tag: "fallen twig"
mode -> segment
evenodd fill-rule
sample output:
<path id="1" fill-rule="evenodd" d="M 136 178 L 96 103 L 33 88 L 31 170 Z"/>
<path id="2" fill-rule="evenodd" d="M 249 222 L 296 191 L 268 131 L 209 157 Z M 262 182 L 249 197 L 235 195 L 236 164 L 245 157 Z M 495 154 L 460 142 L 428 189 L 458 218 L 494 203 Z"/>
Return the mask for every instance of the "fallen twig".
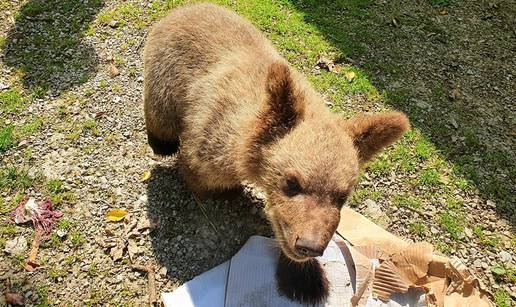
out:
<path id="1" fill-rule="evenodd" d="M 36 229 L 34 240 L 32 241 L 31 250 L 28 258 L 25 265 L 25 270 L 29 272 L 31 272 L 35 270 L 39 265 L 35 262 L 37 257 L 41 240 L 41 232 L 37 230 Z"/>
<path id="2" fill-rule="evenodd" d="M 147 273 L 149 288 L 149 305 L 152 306 L 157 306 L 158 304 L 155 277 L 155 265 L 153 261 L 152 261 L 146 265 L 147 266 L 135 264 L 131 265 L 131 268 L 136 269 L 134 270 L 142 271 Z"/>
<path id="3" fill-rule="evenodd" d="M 204 206 L 200 200 L 199 200 L 197 196 L 194 195 L 194 198 L 204 216 L 213 229 L 216 234 L 219 235 L 219 233 L 216 227 L 209 217 L 206 212 L 206 210 Z"/>

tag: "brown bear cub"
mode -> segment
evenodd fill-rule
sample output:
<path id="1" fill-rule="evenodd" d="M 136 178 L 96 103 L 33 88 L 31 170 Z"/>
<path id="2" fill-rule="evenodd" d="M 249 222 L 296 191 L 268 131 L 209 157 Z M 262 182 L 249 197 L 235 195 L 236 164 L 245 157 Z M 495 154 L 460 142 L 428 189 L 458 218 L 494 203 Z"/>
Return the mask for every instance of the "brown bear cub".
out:
<path id="1" fill-rule="evenodd" d="M 327 281 L 315 257 L 322 255 L 339 222 L 341 208 L 357 182 L 360 166 L 397 139 L 410 127 L 405 114 L 396 112 L 358 116 L 349 120 L 328 111 L 321 98 L 302 75 L 288 65 L 261 33 L 247 21 L 230 11 L 212 4 L 198 4 L 173 10 L 169 15 L 152 28 L 145 46 L 144 55 L 145 78 L 144 101 L 146 125 L 150 145 L 156 154 L 172 154 L 179 149 L 178 163 L 186 181 L 194 192 L 202 195 L 236 188 L 245 183 L 251 183 L 263 189 L 268 196 L 268 205 L 265 210 L 283 254 L 280 258 L 277 277 L 280 290 L 290 297 L 303 302 L 314 303 L 325 299 L 328 293 Z"/>

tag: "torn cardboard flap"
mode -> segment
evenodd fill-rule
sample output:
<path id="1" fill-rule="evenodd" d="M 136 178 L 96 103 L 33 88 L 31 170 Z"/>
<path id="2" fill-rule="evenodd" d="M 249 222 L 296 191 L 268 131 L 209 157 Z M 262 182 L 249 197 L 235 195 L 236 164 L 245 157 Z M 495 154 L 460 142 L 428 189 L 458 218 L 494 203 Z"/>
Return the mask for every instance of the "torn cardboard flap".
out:
<path id="1" fill-rule="evenodd" d="M 410 243 L 390 233 L 350 208 L 344 208 L 341 212 L 341 221 L 337 229 L 337 233 L 350 242 L 355 248 L 351 249 L 353 254 L 357 275 L 357 290 L 352 300 L 353 305 L 361 305 L 363 296 L 367 289 L 372 289 L 373 296 L 384 301 L 388 301 L 394 293 L 406 293 L 411 287 L 425 290 L 428 306 L 494 306 L 485 288 L 477 277 L 457 258 L 450 259 L 446 257 L 435 255 L 433 246 L 427 242 Z M 368 267 L 365 259 L 370 260 L 375 259 L 380 261 L 380 265 L 376 269 L 372 266 Z M 360 275 L 362 284 L 358 282 Z"/>

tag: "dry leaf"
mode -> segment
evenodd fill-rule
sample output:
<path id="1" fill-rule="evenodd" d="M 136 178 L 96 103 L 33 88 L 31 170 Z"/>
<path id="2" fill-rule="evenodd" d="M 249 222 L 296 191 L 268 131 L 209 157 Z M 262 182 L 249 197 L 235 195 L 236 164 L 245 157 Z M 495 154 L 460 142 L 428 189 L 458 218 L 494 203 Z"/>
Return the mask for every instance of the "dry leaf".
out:
<path id="1" fill-rule="evenodd" d="M 109 68 L 109 73 L 110 77 L 115 77 L 119 75 L 120 74 L 118 68 L 113 64 L 111 64 Z"/>
<path id="2" fill-rule="evenodd" d="M 113 260 L 115 261 L 119 260 L 123 258 L 124 251 L 126 247 L 126 243 L 125 240 L 120 239 L 116 245 L 110 250 L 110 254 Z"/>
<path id="3" fill-rule="evenodd" d="M 356 76 L 355 72 L 351 71 L 349 71 L 345 73 L 345 76 L 348 81 L 348 82 L 352 82 Z"/>
<path id="4" fill-rule="evenodd" d="M 142 182 L 145 182 L 149 180 L 151 176 L 151 175 L 150 171 L 145 171 L 142 176 L 141 179 Z"/>
<path id="5" fill-rule="evenodd" d="M 140 253 L 141 252 L 140 249 L 137 245 L 136 241 L 132 240 L 128 240 L 128 243 L 127 248 L 129 256 L 132 262 L 135 259 L 136 255 Z"/>
<path id="6" fill-rule="evenodd" d="M 5 300 L 6 303 L 15 306 L 25 306 L 25 298 L 22 294 L 9 292 L 5 292 L 4 294 Z"/>
<path id="7" fill-rule="evenodd" d="M 322 69 L 338 74 L 340 73 L 342 69 L 341 65 L 337 64 L 336 64 L 331 60 L 322 55 L 318 55 L 317 59 L 316 60 L 316 67 Z"/>
<path id="8" fill-rule="evenodd" d="M 440 11 L 441 16 L 442 15 L 447 15 L 448 14 L 448 10 L 446 8 Z"/>
<path id="9" fill-rule="evenodd" d="M 151 225 L 151 223 L 148 218 L 144 217 L 142 217 L 138 222 L 137 226 L 137 230 L 139 231 L 143 231 L 149 229 Z"/>
<path id="10" fill-rule="evenodd" d="M 125 216 L 126 216 L 128 212 L 126 210 L 120 209 L 114 209 L 116 210 L 112 210 L 107 213 L 106 217 L 109 221 L 116 222 L 123 220 Z"/>
<path id="11" fill-rule="evenodd" d="M 450 93 L 449 98 L 450 96 L 450 99 L 454 100 L 458 100 L 460 97 L 460 92 L 458 88 L 454 88 Z"/>

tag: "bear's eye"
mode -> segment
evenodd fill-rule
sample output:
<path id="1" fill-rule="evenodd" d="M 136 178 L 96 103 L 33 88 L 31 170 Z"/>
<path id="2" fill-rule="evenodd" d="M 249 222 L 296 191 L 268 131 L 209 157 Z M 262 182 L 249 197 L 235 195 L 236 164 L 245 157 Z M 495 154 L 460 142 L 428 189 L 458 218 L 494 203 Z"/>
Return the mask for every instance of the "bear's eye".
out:
<path id="1" fill-rule="evenodd" d="M 301 193 L 302 191 L 301 185 L 300 185 L 298 180 L 294 177 L 290 177 L 286 178 L 286 183 L 283 190 L 284 190 L 285 195 L 292 197 L 297 195 Z"/>

